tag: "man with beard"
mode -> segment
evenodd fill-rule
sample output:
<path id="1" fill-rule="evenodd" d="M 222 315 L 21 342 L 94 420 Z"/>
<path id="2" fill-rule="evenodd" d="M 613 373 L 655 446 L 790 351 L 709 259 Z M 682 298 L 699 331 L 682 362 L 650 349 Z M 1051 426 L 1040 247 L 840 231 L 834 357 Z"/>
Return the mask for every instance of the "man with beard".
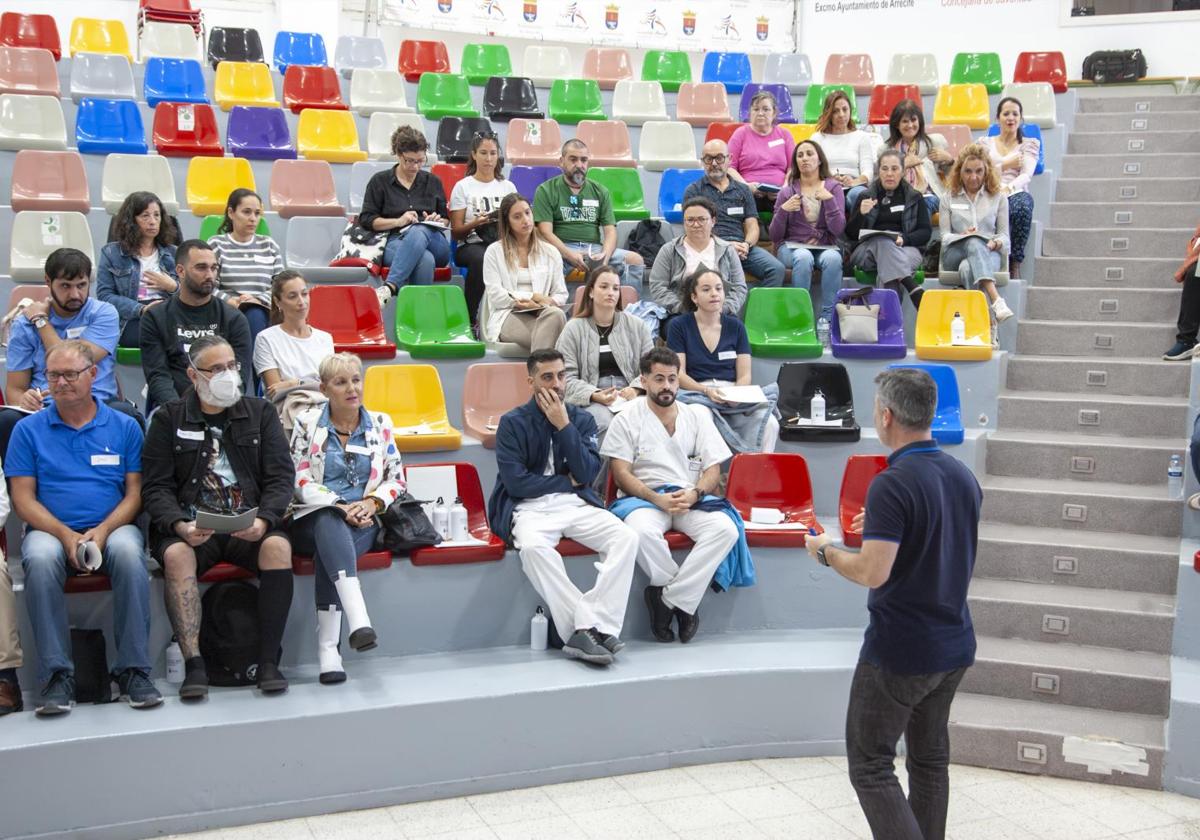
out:
<path id="1" fill-rule="evenodd" d="M 118 398 L 113 359 L 119 332 L 119 317 L 113 305 L 89 297 L 92 267 L 90 258 L 76 248 L 60 248 L 51 253 L 45 263 L 45 281 L 50 293 L 46 299 L 29 304 L 12 324 L 6 363 L 7 371 L 5 401 L 11 408 L 0 410 L 0 457 L 6 453 L 13 428 L 22 417 L 49 405 L 51 401 L 45 358 L 47 351 L 64 340 L 79 339 L 87 343 L 97 366 L 92 393 L 99 400 L 119 411 L 135 417 L 134 408 Z"/>
<path id="2" fill-rule="evenodd" d="M 610 468 L 620 492 L 643 502 L 613 506 L 639 537 L 638 561 L 651 581 L 644 591 L 654 636 L 661 642 L 673 642 L 672 617 L 677 621 L 680 642 L 690 642 L 699 628 L 698 606 L 717 569 L 740 540 L 740 528 L 725 511 L 703 499 L 717 491 L 722 464 L 732 455 L 714 424 L 708 409 L 699 405 L 677 403 L 679 364 L 677 355 L 664 347 L 648 351 L 640 361 L 641 380 L 647 396 L 612 419 L 601 453 L 610 458 Z M 676 564 L 663 534 L 672 529 L 686 534 L 695 544 L 682 564 Z"/>
<path id="3" fill-rule="evenodd" d="M 239 310 L 215 297 L 219 264 L 211 246 L 200 240 L 193 239 L 181 243 L 176 250 L 176 270 L 179 280 L 178 290 L 162 303 L 147 309 L 142 319 L 140 341 L 143 371 L 147 384 L 147 407 L 162 405 L 184 395 L 190 388 L 188 353 L 192 343 L 203 336 L 222 336 L 230 343 L 241 366 L 242 387 L 247 394 L 253 391 L 252 345 L 247 321 Z"/>
<path id="4" fill-rule="evenodd" d="M 545 181 L 537 188 L 533 202 L 534 220 L 545 239 L 562 254 L 565 273 L 579 271 L 585 274 L 592 265 L 609 264 L 616 269 L 623 285 L 631 286 L 641 293 L 645 263 L 639 254 L 618 248 L 615 217 L 610 193 L 604 186 L 587 178 L 589 155 L 587 145 L 576 138 L 563 143 L 560 164 L 563 174 Z"/>
<path id="5" fill-rule="evenodd" d="M 202 337 L 190 345 L 186 375 L 191 386 L 181 398 L 164 403 L 152 418 L 143 455 L 143 502 L 150 519 L 150 553 L 164 568 L 166 608 L 185 661 L 185 678 L 179 693 L 184 700 L 206 698 L 209 678 L 198 647 L 201 613 L 197 578 L 219 562 L 229 562 L 259 575 L 258 610 L 260 645 L 257 666 L 257 687 L 266 694 L 285 691 L 288 683 L 279 670 L 277 659 L 293 591 L 290 541 L 281 526 L 291 500 L 295 475 L 289 445 L 277 415 L 268 401 L 242 395 L 244 367 L 224 337 Z M 258 509 L 253 524 L 228 534 L 197 527 L 198 510 L 231 516 L 253 510 Z"/>
<path id="6" fill-rule="evenodd" d="M 534 588 L 546 600 L 557 630 L 566 640 L 563 649 L 565 655 L 598 665 L 609 665 L 623 644 L 618 637 L 623 623 L 637 550 L 637 536 L 604 507 L 591 486 L 600 468 L 596 423 L 589 412 L 565 402 L 566 373 L 562 353 L 548 349 L 535 351 L 526 362 L 532 399 L 502 416 L 496 435 L 496 454 L 499 476 L 488 506 L 491 529 L 519 550 L 523 568 Z M 565 536 L 599 552 L 596 583 L 590 591 L 582 594 L 569 578 L 556 545 Z"/>

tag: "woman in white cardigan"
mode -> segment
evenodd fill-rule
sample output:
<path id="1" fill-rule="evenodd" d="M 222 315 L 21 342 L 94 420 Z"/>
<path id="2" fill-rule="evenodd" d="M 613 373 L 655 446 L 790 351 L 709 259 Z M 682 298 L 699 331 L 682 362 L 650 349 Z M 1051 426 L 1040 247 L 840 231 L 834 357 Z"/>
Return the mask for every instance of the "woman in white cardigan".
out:
<path id="1" fill-rule="evenodd" d="M 553 348 L 566 322 L 562 308 L 568 301 L 561 254 L 544 240 L 536 228 L 529 200 L 517 193 L 510 193 L 501 201 L 498 217 L 499 240 L 488 247 L 484 257 L 483 274 L 485 289 L 480 318 L 486 342 L 516 343 L 528 352 Z"/>

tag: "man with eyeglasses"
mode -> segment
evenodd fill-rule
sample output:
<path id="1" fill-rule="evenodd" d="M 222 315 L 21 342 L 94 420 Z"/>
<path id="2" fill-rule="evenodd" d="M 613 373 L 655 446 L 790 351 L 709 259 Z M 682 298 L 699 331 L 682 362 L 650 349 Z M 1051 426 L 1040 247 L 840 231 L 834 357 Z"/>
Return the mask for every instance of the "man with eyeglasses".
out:
<path id="1" fill-rule="evenodd" d="M 729 176 L 730 160 L 726 143 L 718 138 L 704 144 L 702 151 L 704 177 L 694 182 L 685 190 L 684 200 L 697 196 L 708 197 L 718 207 L 713 234 L 730 243 L 739 257 L 745 272 L 759 279 L 760 287 L 780 287 L 786 273 L 783 264 L 770 253 L 757 245 L 760 237 L 760 227 L 753 190 L 746 184 Z"/>
<path id="2" fill-rule="evenodd" d="M 147 647 L 150 627 L 149 582 L 142 531 L 134 522 L 141 508 L 143 434 L 137 421 L 106 406 L 93 392 L 98 370 L 90 341 L 71 339 L 54 344 L 46 353 L 44 369 L 53 403 L 20 421 L 13 432 L 11 451 L 5 465 L 11 485 L 13 509 L 28 526 L 21 543 L 26 605 L 36 641 L 39 685 L 35 711 L 40 717 L 68 713 L 75 703 L 75 683 L 64 584 L 71 575 L 102 574 L 110 579 L 113 592 L 113 620 L 117 654 L 113 675 L 119 683 L 121 698 L 137 709 L 158 706 L 163 699 L 148 676 L 152 665 Z"/>
<path id="3" fill-rule="evenodd" d="M 147 384 L 147 407 L 163 405 L 184 395 L 190 388 L 188 353 L 192 343 L 205 336 L 222 336 L 230 343 L 241 365 L 242 385 L 247 394 L 253 391 L 250 330 L 245 317 L 236 307 L 228 305 L 215 296 L 219 264 L 211 245 L 195 238 L 181 243 L 176 250 L 176 270 L 179 280 L 177 291 L 162 303 L 147 309 L 142 318 L 140 341 L 143 371 Z"/>
<path id="4" fill-rule="evenodd" d="M 179 693 L 183 700 L 205 699 L 210 679 L 199 649 L 201 610 L 197 578 L 222 561 L 256 572 L 259 581 L 257 605 L 260 637 L 256 676 L 258 688 L 265 693 L 282 693 L 288 684 L 278 667 L 278 654 L 293 593 L 290 540 L 281 527 L 293 495 L 294 466 L 278 415 L 268 401 L 242 394 L 244 367 L 224 337 L 200 337 L 189 347 L 187 377 L 192 386 L 182 397 L 166 403 L 152 417 L 145 445 L 143 502 L 150 519 L 150 553 L 164 567 L 166 608 L 185 661 L 185 677 Z M 226 534 L 198 526 L 197 516 L 202 511 L 230 517 L 256 510 L 252 524 Z"/>

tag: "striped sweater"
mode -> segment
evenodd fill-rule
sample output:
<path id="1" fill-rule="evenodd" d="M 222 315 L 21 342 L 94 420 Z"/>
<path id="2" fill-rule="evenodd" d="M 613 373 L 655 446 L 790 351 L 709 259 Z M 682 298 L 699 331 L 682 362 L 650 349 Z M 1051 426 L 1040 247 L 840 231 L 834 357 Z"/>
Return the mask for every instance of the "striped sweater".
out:
<path id="1" fill-rule="evenodd" d="M 218 287 L 217 296 L 223 299 L 243 294 L 252 294 L 266 306 L 270 307 L 270 290 L 272 277 L 285 268 L 280 248 L 271 237 L 255 234 L 249 243 L 236 242 L 230 234 L 220 234 L 209 239 L 219 264 Z"/>

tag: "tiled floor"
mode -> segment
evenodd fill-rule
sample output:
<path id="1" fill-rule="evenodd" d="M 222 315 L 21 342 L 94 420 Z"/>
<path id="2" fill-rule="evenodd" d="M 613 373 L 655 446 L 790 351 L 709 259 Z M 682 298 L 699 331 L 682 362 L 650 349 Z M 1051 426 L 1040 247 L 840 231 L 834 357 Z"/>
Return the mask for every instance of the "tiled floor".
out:
<path id="1" fill-rule="evenodd" d="M 789 840 L 852 840 L 871 837 L 847 778 L 845 758 L 806 758 L 745 761 L 681 768 L 505 792 L 182 835 L 190 840 L 419 840 L 619 840 L 785 838 Z M 952 767 L 948 840 L 1200 840 L 1200 800 L 1169 794 L 956 766 Z"/>

